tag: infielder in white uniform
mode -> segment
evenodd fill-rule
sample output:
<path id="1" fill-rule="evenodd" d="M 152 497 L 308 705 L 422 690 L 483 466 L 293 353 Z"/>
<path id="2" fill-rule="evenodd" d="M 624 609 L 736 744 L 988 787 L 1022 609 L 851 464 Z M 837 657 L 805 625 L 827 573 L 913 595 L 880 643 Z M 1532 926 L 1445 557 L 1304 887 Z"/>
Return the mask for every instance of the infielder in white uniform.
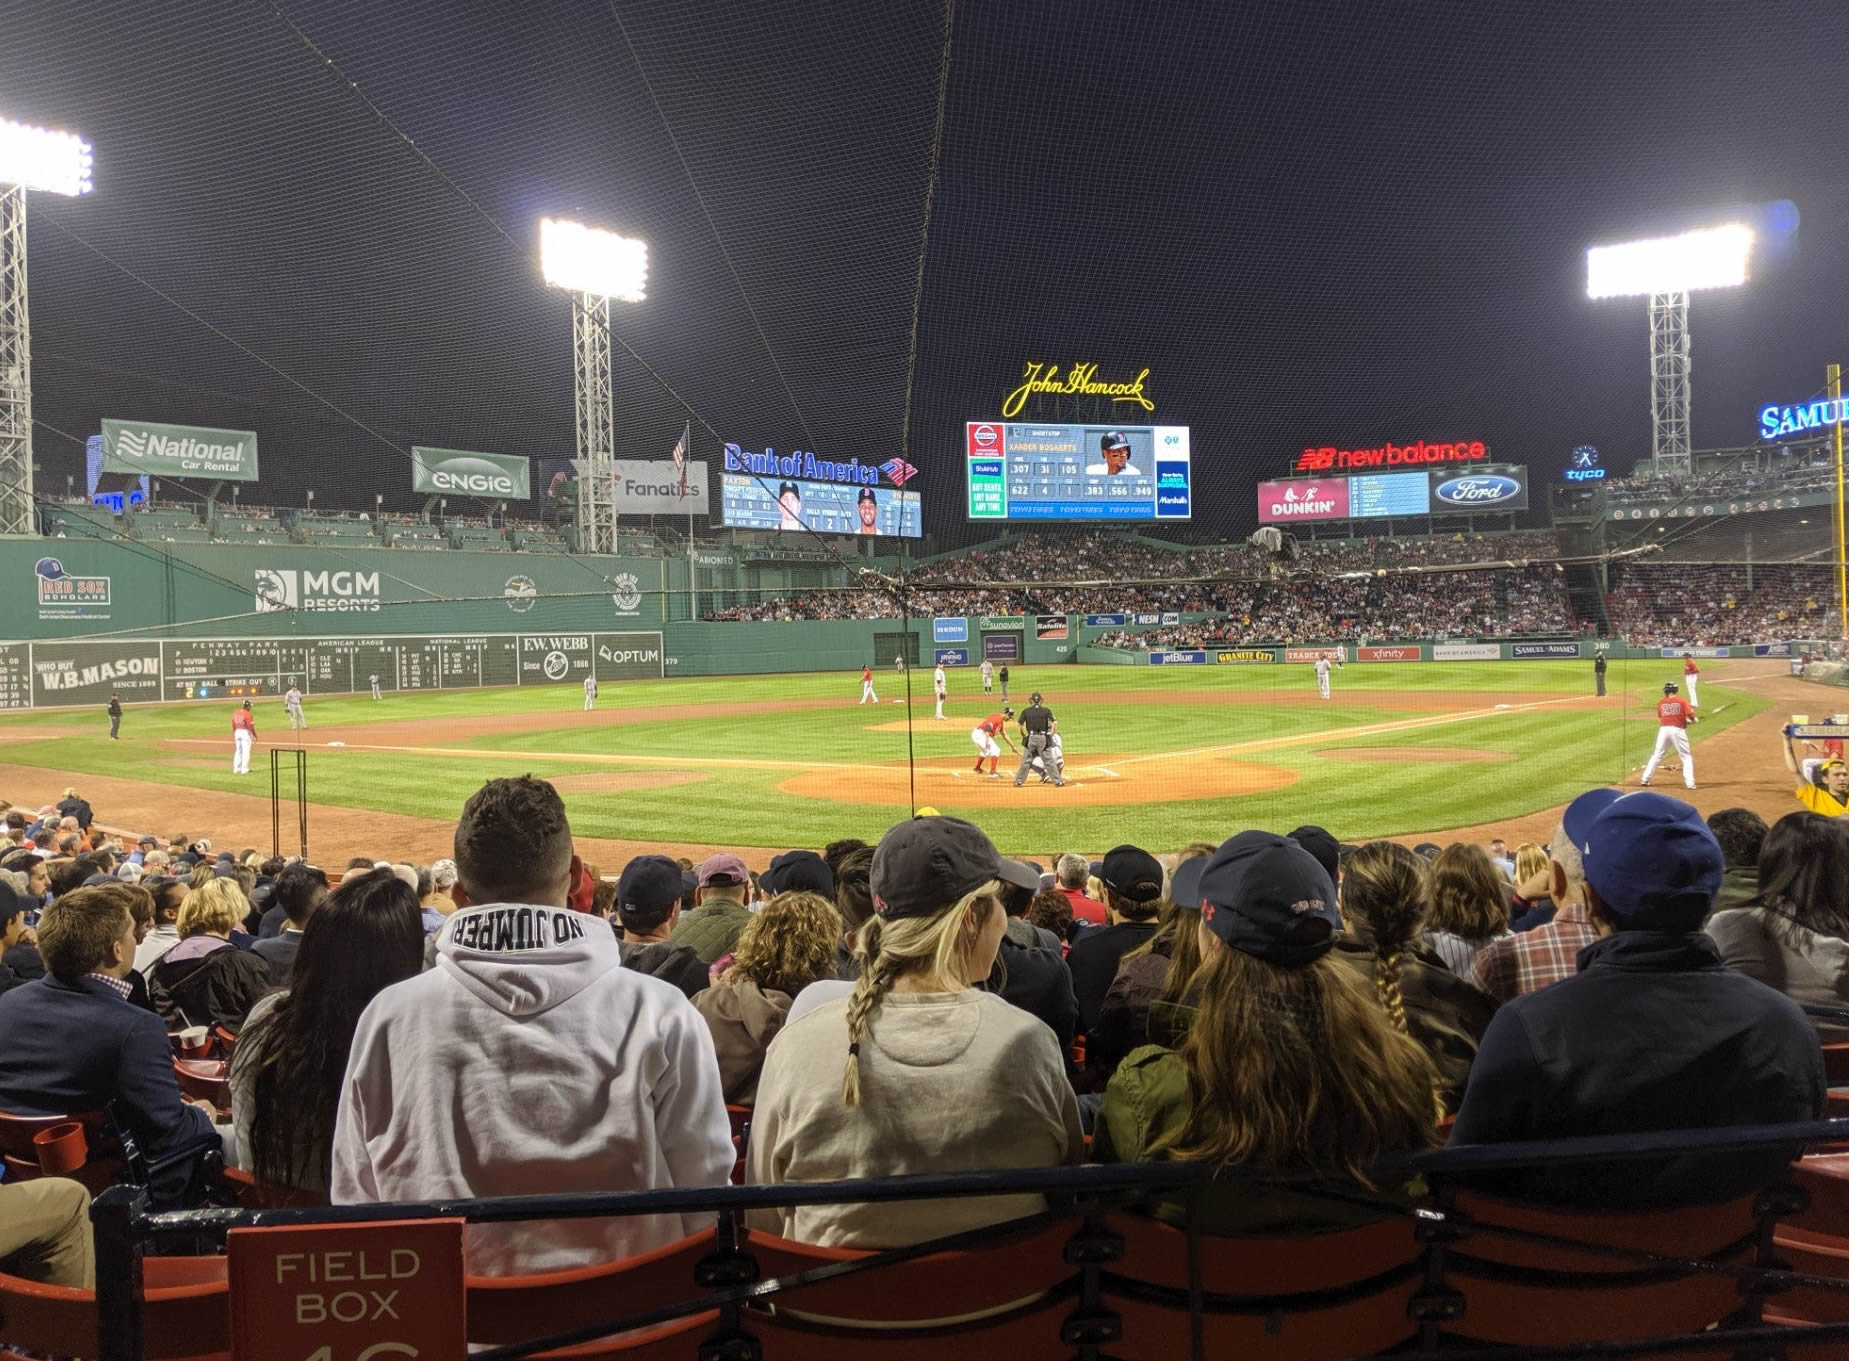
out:
<path id="1" fill-rule="evenodd" d="M 994 671 L 994 666 L 992 661 L 985 659 L 982 663 L 980 669 L 983 692 L 989 694 L 992 690 Z"/>
<path id="2" fill-rule="evenodd" d="M 1314 665 L 1319 694 L 1321 699 L 1327 702 L 1331 697 L 1330 679 L 1331 669 L 1331 663 L 1327 656 L 1318 658 Z"/>
<path id="3" fill-rule="evenodd" d="M 584 705 L 584 711 L 594 711 L 598 690 L 595 675 L 587 674 L 583 683 Z"/>
<path id="4" fill-rule="evenodd" d="M 1666 751 L 1673 748 L 1681 762 L 1685 786 L 1691 790 L 1696 788 L 1694 767 L 1685 725 L 1696 721 L 1693 704 L 1678 697 L 1678 686 L 1674 681 L 1664 684 L 1664 697 L 1657 706 L 1660 728 L 1653 753 L 1642 774 L 1641 784 L 1647 787 Z"/>
<path id="5" fill-rule="evenodd" d="M 292 681 L 284 697 L 286 713 L 288 717 L 290 729 L 306 731 L 308 727 L 302 707 L 302 694 Z"/>
<path id="6" fill-rule="evenodd" d="M 933 677 L 936 706 L 935 718 L 940 721 L 947 721 L 944 711 L 944 706 L 947 694 L 947 675 L 941 663 L 936 666 Z"/>
<path id="7" fill-rule="evenodd" d="M 371 696 L 374 700 L 382 699 L 382 696 L 379 677 L 376 673 L 369 676 Z"/>

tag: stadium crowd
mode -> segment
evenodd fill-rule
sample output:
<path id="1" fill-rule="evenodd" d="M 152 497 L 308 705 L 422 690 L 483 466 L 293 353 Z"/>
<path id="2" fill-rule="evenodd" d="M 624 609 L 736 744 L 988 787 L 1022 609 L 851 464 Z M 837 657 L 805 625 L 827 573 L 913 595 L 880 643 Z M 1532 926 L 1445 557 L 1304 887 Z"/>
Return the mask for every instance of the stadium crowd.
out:
<path id="1" fill-rule="evenodd" d="M 1823 491 L 1834 486 L 1833 467 L 1825 454 L 1813 457 L 1795 458 L 1768 465 L 1744 464 L 1718 472 L 1615 479 L 1602 484 L 1607 501 L 1615 505 L 1662 503 L 1678 504 L 1693 500 L 1707 501 L 1746 497 L 1775 497 Z"/>
<path id="2" fill-rule="evenodd" d="M 1689 590 L 1691 568 L 1687 566 L 1630 562 L 1615 567 L 1607 603 L 1614 632 L 1641 646 L 1697 646 L 1773 642 L 1839 635 L 1832 570 L 1827 566 L 1806 564 L 1709 564 L 1700 569 L 1701 590 Z"/>
<path id="3" fill-rule="evenodd" d="M 340 874 L 181 836 L 108 835 L 75 789 L 53 808 L 7 811 L 0 867 L 0 1110 L 34 1116 L 110 1110 L 138 1145 L 158 1201 L 183 1204 L 214 1195 L 221 1160 L 268 1192 L 345 1203 L 753 1183 L 1165 1160 L 1309 1171 L 1351 1185 L 1383 1155 L 1435 1146 L 1813 1119 L 1825 1109 L 1820 1038 L 1799 1002 L 1849 1003 L 1849 827 L 1806 810 L 1767 824 L 1740 808 L 1709 817 L 1658 793 L 1592 789 L 1567 806 L 1548 845 L 1344 843 L 1323 827 L 1236 830 L 1216 843 L 1010 860 L 973 824 L 926 810 L 872 836 L 778 854 L 761 874 L 724 851 L 700 863 L 642 854 L 608 877 L 578 857 L 562 799 L 543 779 L 490 780 L 461 809 L 451 857 L 423 867 L 356 856 Z M 1728 1198 L 1768 1170 L 1740 1157 L 1495 1173 L 1488 1184 L 1505 1195 L 1614 1206 Z M 752 1212 L 754 1226 L 823 1246 L 896 1246 L 1037 1211 L 1037 1194 Z M 695 1230 L 691 1217 L 480 1225 L 469 1230 L 469 1270 L 484 1276 L 562 1269 L 644 1253 Z M 10 1269 L 82 1285 L 92 1270 L 82 1184 L 52 1177 L 0 1183 L 0 1252 Z M 1207 1233 L 1348 1225 L 1356 1208 L 1273 1184 L 1206 1197 L 1193 1210 Z M 215 1034 L 229 1068 L 204 1096 L 182 1092 L 173 1052 L 203 1054 Z M 740 1170 L 732 1118 L 744 1108 L 752 1123 Z"/>

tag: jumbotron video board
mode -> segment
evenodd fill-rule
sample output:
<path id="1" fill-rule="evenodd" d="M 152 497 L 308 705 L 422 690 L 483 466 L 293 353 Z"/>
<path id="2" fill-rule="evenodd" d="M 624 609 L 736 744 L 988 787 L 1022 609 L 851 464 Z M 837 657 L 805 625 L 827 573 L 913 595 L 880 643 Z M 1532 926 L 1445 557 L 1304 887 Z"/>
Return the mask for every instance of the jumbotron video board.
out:
<path id="1" fill-rule="evenodd" d="M 1190 429 L 1184 426 L 1062 425 L 970 421 L 965 428 L 969 519 L 976 521 L 1113 521 L 1184 520 L 1191 517 Z"/>
<path id="2" fill-rule="evenodd" d="M 1285 524 L 1293 522 L 1512 512 L 1528 508 L 1528 477 L 1525 465 L 1493 465 L 1469 469 L 1439 469 L 1261 482 L 1257 487 L 1257 511 L 1260 524 Z"/>
<path id="3" fill-rule="evenodd" d="M 752 530 L 911 537 L 922 536 L 921 494 L 902 487 L 918 470 L 898 457 L 879 464 L 824 460 L 804 451 L 779 456 L 773 448 L 761 454 L 745 452 L 733 443 L 724 447 L 721 498 L 722 523 L 727 527 Z"/>

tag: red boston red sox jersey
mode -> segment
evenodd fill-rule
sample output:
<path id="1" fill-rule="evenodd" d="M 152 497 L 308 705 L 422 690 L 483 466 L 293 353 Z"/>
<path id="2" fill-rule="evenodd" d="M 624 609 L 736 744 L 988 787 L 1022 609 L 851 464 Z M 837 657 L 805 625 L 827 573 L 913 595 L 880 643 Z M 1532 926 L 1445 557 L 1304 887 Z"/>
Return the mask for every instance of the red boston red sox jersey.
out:
<path id="1" fill-rule="evenodd" d="M 234 712 L 233 721 L 234 732 L 241 729 L 248 731 L 255 737 L 254 715 L 250 711 L 240 708 Z"/>
<path id="2" fill-rule="evenodd" d="M 1699 674 L 1699 669 L 1693 658 L 1689 657 L 1684 659 L 1684 669 L 1685 675 L 1694 675 Z"/>
<path id="3" fill-rule="evenodd" d="M 978 729 L 991 736 L 999 735 L 1005 729 L 1005 720 L 1001 714 L 991 714 L 978 725 Z"/>
<path id="4" fill-rule="evenodd" d="M 863 667 L 863 683 L 871 681 L 872 675 L 870 667 Z"/>
<path id="5" fill-rule="evenodd" d="M 1657 704 L 1657 713 L 1661 726 L 1666 727 L 1685 728 L 1692 713 L 1691 707 L 1686 700 L 1675 696 L 1667 696 Z"/>

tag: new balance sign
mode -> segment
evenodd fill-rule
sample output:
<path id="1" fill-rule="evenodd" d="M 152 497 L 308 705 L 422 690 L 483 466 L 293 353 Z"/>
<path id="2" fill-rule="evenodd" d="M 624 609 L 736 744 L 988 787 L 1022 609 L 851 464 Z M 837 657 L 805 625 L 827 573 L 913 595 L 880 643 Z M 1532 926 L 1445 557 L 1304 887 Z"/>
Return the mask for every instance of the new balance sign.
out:
<path id="1" fill-rule="evenodd" d="M 218 480 L 255 481 L 259 476 L 256 432 L 111 419 L 102 421 L 103 471 L 136 475 L 203 478 Z"/>
<path id="2" fill-rule="evenodd" d="M 489 499 L 527 500 L 530 496 L 530 468 L 527 458 L 421 446 L 412 446 L 413 489 L 417 492 L 442 495 L 451 494 L 471 495 Z"/>

